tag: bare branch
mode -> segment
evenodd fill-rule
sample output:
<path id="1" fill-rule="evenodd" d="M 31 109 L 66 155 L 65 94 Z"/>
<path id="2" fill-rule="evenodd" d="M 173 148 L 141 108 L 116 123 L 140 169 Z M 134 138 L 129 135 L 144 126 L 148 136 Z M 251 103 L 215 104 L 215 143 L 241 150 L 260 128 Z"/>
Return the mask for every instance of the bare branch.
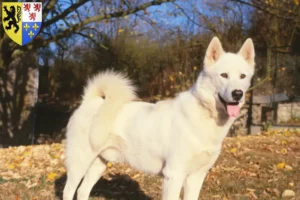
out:
<path id="1" fill-rule="evenodd" d="M 178 7 L 179 11 L 180 9 L 181 11 L 187 18 L 187 19 L 199 27 L 201 27 L 201 25 L 199 24 L 188 15 L 182 7 L 177 4 L 178 3 L 173 2 L 174 5 Z M 202 13 L 198 12 L 200 16 L 201 14 L 202 16 Z"/>
<path id="2" fill-rule="evenodd" d="M 222 37 L 220 33 L 220 32 L 215 24 L 211 22 L 211 20 L 207 18 L 204 14 L 201 13 L 197 10 L 194 11 L 197 12 L 198 15 L 201 16 L 204 21 L 206 25 L 208 30 L 212 31 L 215 35 L 221 39 Z M 202 27 L 198 24 L 196 24 L 200 27 Z"/>
<path id="3" fill-rule="evenodd" d="M 109 50 L 107 49 L 109 48 L 104 45 L 98 42 L 94 39 L 88 35 L 85 34 L 81 32 L 75 32 L 74 34 L 80 35 L 81 36 L 91 41 L 96 45 L 102 47 L 104 49 Z"/>
<path id="4" fill-rule="evenodd" d="M 50 19 L 44 22 L 43 21 L 43 26 L 45 27 L 49 26 L 54 23 L 58 21 L 63 18 L 64 18 L 69 14 L 74 11 L 78 8 L 84 4 L 88 2 L 88 0 L 78 0 L 80 1 L 76 1 L 78 2 L 73 4 L 61 13 L 58 15 L 57 15 Z"/>
<path id="5" fill-rule="evenodd" d="M 176 0 L 154 0 L 149 2 L 148 2 L 135 7 L 124 11 L 120 11 L 111 13 L 107 13 L 87 18 L 83 21 L 71 26 L 71 27 L 59 33 L 55 36 L 53 36 L 45 40 L 35 40 L 34 42 L 34 46 L 38 46 L 37 47 L 46 45 L 51 42 L 54 41 L 67 37 L 78 31 L 83 27 L 88 24 L 102 20 L 116 18 L 123 17 L 137 12 L 143 10 L 147 9 L 149 7 L 164 4 L 162 3 L 173 2 Z"/>
<path id="6" fill-rule="evenodd" d="M 43 12 L 43 19 L 45 19 L 49 13 L 55 6 L 58 0 L 51 0 L 53 1 L 48 1 L 47 5 L 44 7 Z"/>
<path id="7" fill-rule="evenodd" d="M 276 16 L 277 17 L 281 19 L 287 20 L 291 20 L 298 24 L 299 22 L 298 17 L 295 16 L 293 17 L 279 14 L 278 12 L 274 12 L 269 9 L 258 4 L 251 3 L 247 1 L 241 0 L 229 0 L 231 1 L 240 3 L 246 5 L 250 6 L 257 9 L 258 10 L 262 11 L 270 15 Z M 295 13 L 290 13 L 293 14 Z"/>

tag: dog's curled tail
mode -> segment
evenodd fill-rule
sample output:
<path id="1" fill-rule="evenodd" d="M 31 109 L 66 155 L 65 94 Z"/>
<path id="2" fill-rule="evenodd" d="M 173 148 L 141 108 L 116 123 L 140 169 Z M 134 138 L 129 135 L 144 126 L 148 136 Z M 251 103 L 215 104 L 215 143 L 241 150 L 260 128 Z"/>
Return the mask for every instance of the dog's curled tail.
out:
<path id="1" fill-rule="evenodd" d="M 94 151 L 101 151 L 101 149 L 111 133 L 113 124 L 115 120 L 116 115 L 121 106 L 130 101 L 136 99 L 136 89 L 133 85 L 132 81 L 123 74 L 111 71 L 107 71 L 97 75 L 91 79 L 89 81 L 85 89 L 83 97 L 83 101 L 87 101 L 91 100 L 100 96 L 104 99 L 103 103 L 100 107 L 92 123 L 89 137 L 91 146 Z"/>
<path id="2" fill-rule="evenodd" d="M 88 100 L 93 99 L 96 97 L 101 97 L 107 101 L 115 101 L 126 102 L 134 100 L 136 97 L 136 89 L 133 85 L 132 81 L 123 74 L 118 72 L 110 71 L 105 71 L 94 76 L 93 78 L 89 79 L 88 83 L 84 90 L 83 100 Z"/>

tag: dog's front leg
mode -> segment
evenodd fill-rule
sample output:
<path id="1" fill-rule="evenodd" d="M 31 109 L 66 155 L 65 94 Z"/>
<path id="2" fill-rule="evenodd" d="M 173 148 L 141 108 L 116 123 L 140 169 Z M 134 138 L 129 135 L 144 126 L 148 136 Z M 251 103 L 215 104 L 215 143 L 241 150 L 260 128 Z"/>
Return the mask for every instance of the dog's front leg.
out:
<path id="1" fill-rule="evenodd" d="M 202 185 L 207 173 L 208 172 L 204 170 L 200 170 L 198 171 L 188 175 L 185 180 L 184 185 L 184 200 L 198 200 L 201 188 L 202 188 Z"/>
<path id="2" fill-rule="evenodd" d="M 184 178 L 185 178 L 183 173 L 181 173 L 173 171 L 174 172 L 164 170 L 163 191 L 163 195 L 162 199 L 165 200 L 175 200 L 179 199 L 180 195 L 180 192 L 183 184 Z"/>

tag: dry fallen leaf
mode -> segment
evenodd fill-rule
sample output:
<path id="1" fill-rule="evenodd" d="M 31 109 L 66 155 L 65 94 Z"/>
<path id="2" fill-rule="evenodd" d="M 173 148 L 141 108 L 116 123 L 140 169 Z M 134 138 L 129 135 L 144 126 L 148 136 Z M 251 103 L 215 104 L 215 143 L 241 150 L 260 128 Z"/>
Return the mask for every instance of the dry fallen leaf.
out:
<path id="1" fill-rule="evenodd" d="M 287 154 L 287 149 L 283 148 L 283 150 L 282 148 L 280 152 L 283 154 Z"/>
<path id="2" fill-rule="evenodd" d="M 58 171 L 62 173 L 65 173 L 66 171 L 67 170 L 63 167 L 59 167 L 61 168 L 58 168 Z"/>
<path id="3" fill-rule="evenodd" d="M 235 153 L 237 150 L 237 148 L 232 148 L 231 151 L 231 153 Z"/>
<path id="4" fill-rule="evenodd" d="M 250 192 L 255 192 L 255 189 L 249 188 L 245 189 Z"/>
<path id="5" fill-rule="evenodd" d="M 275 187 L 273 190 L 273 191 L 278 198 L 280 195 L 279 189 L 278 191 Z"/>
<path id="6" fill-rule="evenodd" d="M 47 179 L 53 182 L 56 178 L 58 175 L 56 173 L 52 172 L 47 175 Z"/>
<path id="7" fill-rule="evenodd" d="M 257 200 L 258 198 L 254 192 L 249 192 L 249 194 L 248 194 L 251 200 Z"/>
<path id="8" fill-rule="evenodd" d="M 112 167 L 112 163 L 111 162 L 107 162 L 107 166 L 108 168 Z"/>
<path id="9" fill-rule="evenodd" d="M 284 145 L 288 144 L 287 143 L 287 141 L 286 140 L 282 140 L 281 144 Z"/>
<path id="10" fill-rule="evenodd" d="M 285 190 L 282 195 L 282 199 L 283 198 L 295 197 L 295 192 L 292 190 Z"/>
<path id="11" fill-rule="evenodd" d="M 137 179 L 140 175 L 141 174 L 137 174 L 132 177 L 133 179 Z"/>
<path id="12" fill-rule="evenodd" d="M 220 199 L 221 197 L 221 195 L 212 195 L 212 198 L 216 199 L 216 198 Z"/>
<path id="13" fill-rule="evenodd" d="M 270 197 L 270 195 L 265 189 L 263 192 L 263 196 L 266 197 Z"/>
<path id="14" fill-rule="evenodd" d="M 277 169 L 284 169 L 286 165 L 286 163 L 284 162 L 279 163 L 277 165 Z"/>
<path id="15" fill-rule="evenodd" d="M 236 168 L 236 166 L 230 167 L 223 167 L 221 166 L 220 168 L 225 171 L 239 171 L 240 169 L 241 168 Z"/>
<path id="16" fill-rule="evenodd" d="M 286 165 L 285 168 L 285 170 L 290 171 L 294 169 L 290 166 L 290 165 Z"/>
<path id="17" fill-rule="evenodd" d="M 15 167 L 15 165 L 11 164 L 9 164 L 8 167 L 8 169 L 14 169 Z"/>
<path id="18" fill-rule="evenodd" d="M 37 183 L 32 183 L 29 179 L 25 185 L 29 190 L 31 188 L 37 186 Z"/>

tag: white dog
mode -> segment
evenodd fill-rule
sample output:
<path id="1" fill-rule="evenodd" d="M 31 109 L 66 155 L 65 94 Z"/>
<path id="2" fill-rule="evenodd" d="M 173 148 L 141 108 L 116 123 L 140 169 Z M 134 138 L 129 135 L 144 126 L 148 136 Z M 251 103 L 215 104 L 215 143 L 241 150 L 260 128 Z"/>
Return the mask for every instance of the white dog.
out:
<path id="1" fill-rule="evenodd" d="M 184 200 L 194 200 L 198 199 L 202 184 L 208 171 L 214 164 L 220 153 L 222 142 L 245 101 L 245 94 L 250 85 L 250 80 L 254 73 L 255 55 L 252 39 L 247 39 L 237 54 L 224 52 L 219 39 L 215 37 L 208 46 L 204 61 L 204 68 L 193 87 L 189 90 L 181 93 L 175 98 L 171 100 L 160 101 L 155 104 L 136 101 L 135 89 L 130 80 L 121 74 L 112 72 L 104 72 L 91 79 L 85 89 L 82 103 L 70 119 L 67 130 L 66 158 L 67 180 L 63 196 L 64 200 L 71 200 L 82 178 L 84 179 L 78 191 L 78 200 L 84 200 L 88 199 L 91 189 L 103 174 L 106 168 L 106 161 L 117 162 L 126 162 L 137 169 L 156 174 L 160 173 L 164 175 L 162 200 L 174 200 L 179 199 L 181 188 L 184 187 Z"/>

